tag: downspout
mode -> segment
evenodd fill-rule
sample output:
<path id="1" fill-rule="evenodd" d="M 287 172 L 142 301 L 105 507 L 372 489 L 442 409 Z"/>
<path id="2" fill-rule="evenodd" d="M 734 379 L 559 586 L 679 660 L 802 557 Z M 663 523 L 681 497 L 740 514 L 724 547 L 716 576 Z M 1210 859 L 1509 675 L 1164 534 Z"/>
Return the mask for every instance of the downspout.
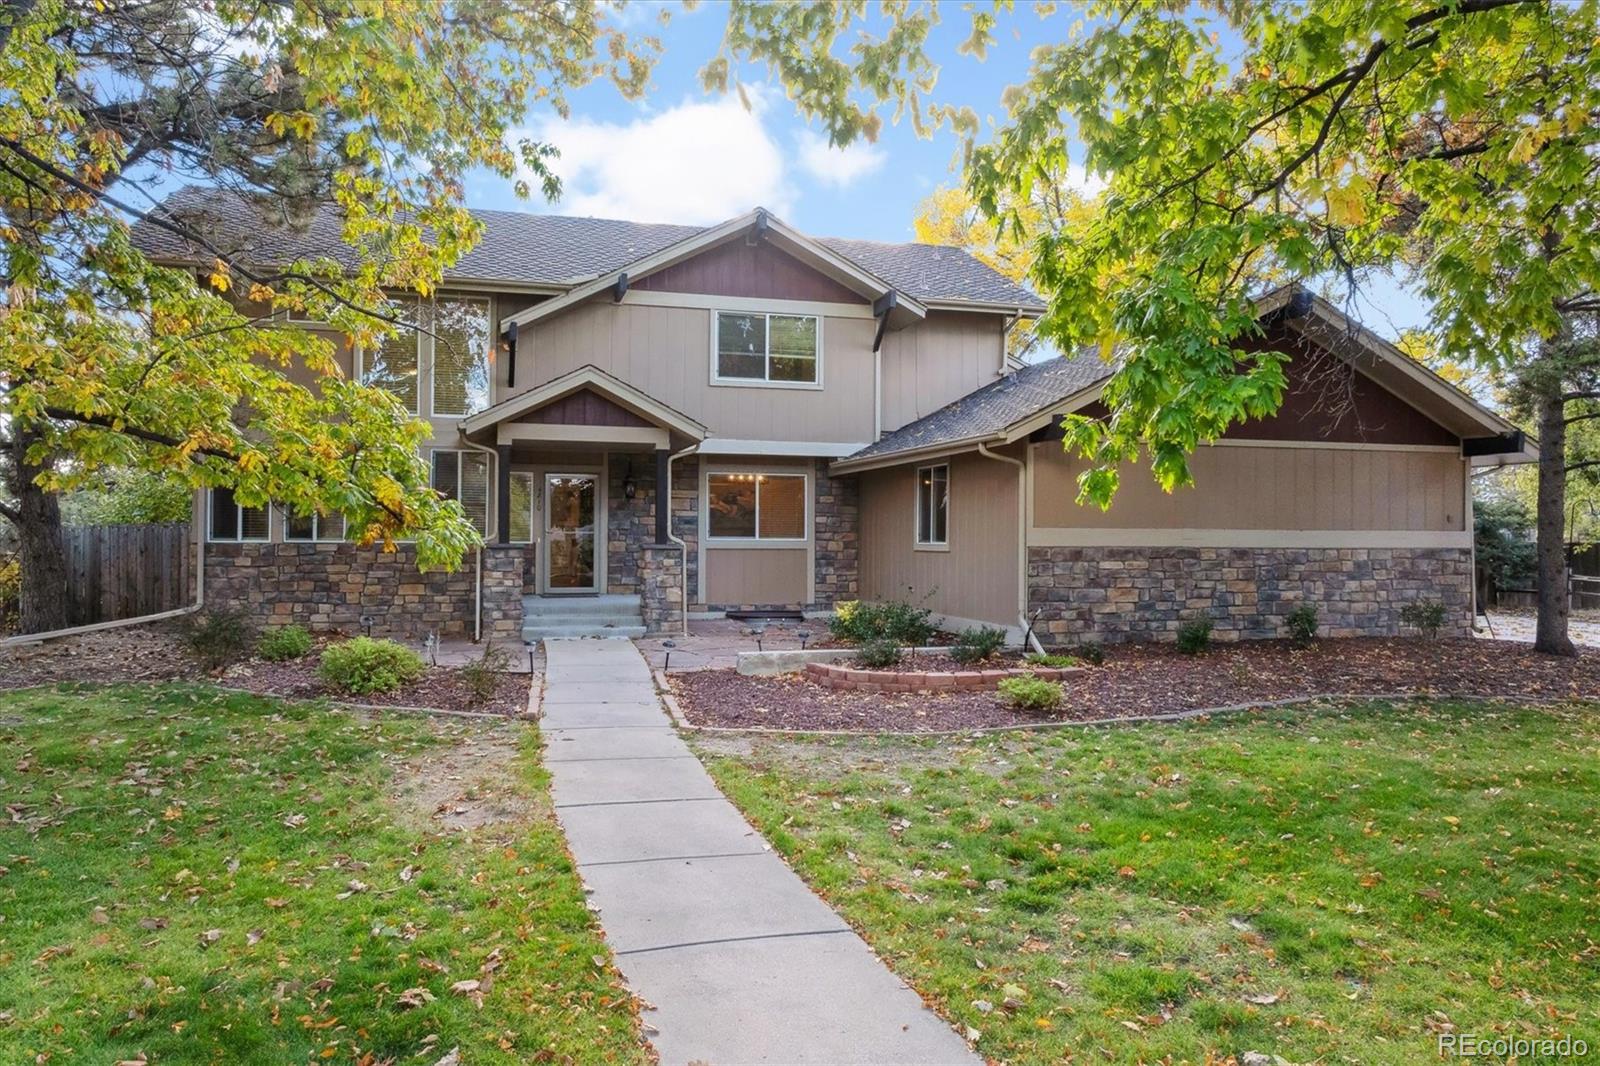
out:
<path id="1" fill-rule="evenodd" d="M 666 503 L 668 510 L 667 535 L 669 540 L 680 548 L 682 559 L 680 590 L 680 614 L 682 621 L 682 634 L 686 639 L 689 635 L 687 608 L 687 588 L 688 584 L 687 547 L 686 543 L 672 532 L 671 515 L 671 488 L 673 484 L 672 465 L 678 459 L 693 454 L 698 450 L 700 444 L 696 443 L 669 456 L 667 462 L 668 499 Z"/>
<path id="2" fill-rule="evenodd" d="M 1027 562 L 1026 465 L 1024 461 L 990 451 L 986 443 L 979 443 L 976 451 L 984 457 L 1015 466 L 1018 471 L 1018 583 L 1017 596 L 1019 628 L 1026 634 L 1029 644 L 1033 650 L 1042 654 L 1045 650 L 1027 623 Z"/>
<path id="3" fill-rule="evenodd" d="M 473 642 L 481 643 L 482 599 L 482 543 L 475 550 L 475 564 Z M 483 453 L 491 460 L 488 469 L 493 474 L 486 474 L 490 484 L 498 486 L 498 453 L 493 449 L 473 442 L 457 429 L 461 444 L 467 448 Z M 498 533 L 498 499 L 495 508 L 487 508 L 485 540 Z M 491 526 L 490 517 L 494 517 L 495 526 Z M 486 491 L 486 505 L 488 495 Z"/>

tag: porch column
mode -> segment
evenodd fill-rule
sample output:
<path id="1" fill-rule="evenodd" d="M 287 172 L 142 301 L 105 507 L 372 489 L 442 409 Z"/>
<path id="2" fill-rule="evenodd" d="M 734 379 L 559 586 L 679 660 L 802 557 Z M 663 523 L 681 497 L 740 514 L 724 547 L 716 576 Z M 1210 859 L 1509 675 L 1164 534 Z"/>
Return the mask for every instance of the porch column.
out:
<path id="1" fill-rule="evenodd" d="M 655 521 L 655 544 L 664 545 L 669 544 L 670 520 L 672 507 L 669 468 L 670 449 L 660 448 L 655 450 L 656 462 Z"/>
<path id="2" fill-rule="evenodd" d="M 496 521 L 497 543 L 503 545 L 510 544 L 510 480 L 512 447 L 508 444 L 496 445 L 497 462 L 496 511 Z"/>

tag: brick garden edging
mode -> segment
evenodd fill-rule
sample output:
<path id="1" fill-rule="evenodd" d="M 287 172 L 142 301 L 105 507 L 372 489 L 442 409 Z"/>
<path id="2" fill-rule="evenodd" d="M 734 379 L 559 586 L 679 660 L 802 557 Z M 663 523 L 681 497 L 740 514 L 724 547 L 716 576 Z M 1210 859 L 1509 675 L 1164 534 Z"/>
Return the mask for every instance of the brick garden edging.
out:
<path id="1" fill-rule="evenodd" d="M 1006 678 L 1032 676 L 1045 680 L 1062 680 L 1084 671 L 1083 667 L 1056 668 L 1040 666 L 1036 667 L 943 672 L 937 671 L 902 671 L 859 668 L 840 664 L 812 662 L 805 665 L 805 674 L 813 681 L 833 689 L 888 692 L 934 692 L 942 690 L 993 690 Z"/>

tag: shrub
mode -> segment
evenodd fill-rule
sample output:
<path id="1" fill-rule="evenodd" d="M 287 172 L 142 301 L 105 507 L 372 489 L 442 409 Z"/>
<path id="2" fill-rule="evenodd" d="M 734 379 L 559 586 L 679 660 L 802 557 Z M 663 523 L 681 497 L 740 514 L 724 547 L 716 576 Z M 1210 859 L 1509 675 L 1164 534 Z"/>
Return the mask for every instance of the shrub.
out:
<path id="1" fill-rule="evenodd" d="M 1317 607 L 1309 604 L 1303 604 L 1293 609 L 1288 615 L 1286 622 L 1292 641 L 1298 646 L 1307 646 L 1312 643 L 1316 636 L 1319 624 Z"/>
<path id="2" fill-rule="evenodd" d="M 1059 683 L 1042 679 L 1030 674 L 1022 676 L 1005 678 L 999 682 L 998 691 L 1014 708 L 1031 711 L 1048 711 L 1059 707 L 1063 697 L 1063 690 Z"/>
<path id="3" fill-rule="evenodd" d="M 1031 664 L 1053 668 L 1062 669 L 1076 667 L 1081 665 L 1080 660 L 1073 655 L 1054 653 L 1032 653 L 1026 656 L 1026 661 Z"/>
<path id="4" fill-rule="evenodd" d="M 416 652 L 394 641 L 359 637 L 328 647 L 323 653 L 317 675 L 331 687 L 347 693 L 362 694 L 391 692 L 421 677 L 425 671 L 423 660 Z"/>
<path id="5" fill-rule="evenodd" d="M 1105 657 L 1104 647 L 1097 643 L 1088 643 L 1079 646 L 1076 651 L 1077 656 L 1089 664 L 1097 666 L 1103 664 Z"/>
<path id="6" fill-rule="evenodd" d="M 892 640 L 878 638 L 869 640 L 860 645 L 856 657 L 857 662 L 862 666 L 872 669 L 882 669 L 894 666 L 900 661 L 902 654 L 901 646 Z"/>
<path id="7" fill-rule="evenodd" d="M 1004 646 L 1006 639 L 1006 631 L 992 627 L 976 627 L 962 631 L 950 651 L 951 656 L 957 663 L 968 664 L 977 663 L 992 657 Z"/>
<path id="8" fill-rule="evenodd" d="M 457 670 L 467 689 L 471 703 L 478 706 L 492 699 L 498 688 L 500 674 L 508 670 L 512 656 L 488 642 L 480 657 L 465 664 Z"/>
<path id="9" fill-rule="evenodd" d="M 192 653 L 206 670 L 216 670 L 242 658 L 250 646 L 253 630 L 249 617 L 243 610 L 214 608 L 201 613 L 187 616 L 180 625 L 180 635 Z"/>
<path id="10" fill-rule="evenodd" d="M 312 644 L 311 634 L 303 627 L 295 623 L 268 629 L 257 643 L 257 653 L 259 657 L 271 661 L 284 661 L 301 658 L 310 651 Z"/>
<path id="11" fill-rule="evenodd" d="M 1444 603 L 1437 601 L 1422 601 L 1405 605 L 1399 614 L 1402 623 L 1415 629 L 1430 638 L 1437 638 L 1446 618 L 1446 609 Z"/>
<path id="12" fill-rule="evenodd" d="M 878 639 L 890 639 L 903 645 L 916 646 L 927 644 L 935 631 L 929 609 L 916 607 L 902 601 L 867 603 L 859 601 L 847 601 L 837 605 L 829 623 L 830 631 L 838 640 L 859 644 Z"/>
<path id="13" fill-rule="evenodd" d="M 1213 624 L 1209 619 L 1196 619 L 1185 624 L 1177 631 L 1177 649 L 1186 654 L 1196 655 L 1206 650 L 1210 646 Z"/>

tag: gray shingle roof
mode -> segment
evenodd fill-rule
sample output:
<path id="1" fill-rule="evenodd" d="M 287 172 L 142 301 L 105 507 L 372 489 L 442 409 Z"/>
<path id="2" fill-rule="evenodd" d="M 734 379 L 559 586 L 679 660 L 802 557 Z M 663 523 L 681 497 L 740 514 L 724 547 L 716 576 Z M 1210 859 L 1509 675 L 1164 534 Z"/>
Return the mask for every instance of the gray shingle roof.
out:
<path id="1" fill-rule="evenodd" d="M 477 281 L 569 286 L 627 266 L 632 262 L 704 231 L 704 227 L 638 223 L 618 220 L 505 211 L 473 211 L 485 224 L 484 238 L 446 276 Z M 283 210 L 265 209 L 230 192 L 189 185 L 168 197 L 157 211 L 179 219 L 225 253 L 259 263 L 282 263 L 301 258 L 326 256 L 350 266 L 354 262 L 352 250 L 341 241 L 339 217 L 331 207 L 319 210 L 308 220 L 291 220 Z M 959 249 L 920 244 L 889 244 L 828 238 L 818 242 L 912 298 L 995 303 L 1043 310 L 1038 298 Z M 134 242 L 150 256 L 171 261 L 210 261 L 211 254 L 156 226 L 141 222 L 134 227 Z"/>
<path id="2" fill-rule="evenodd" d="M 905 426 L 840 461 L 848 464 L 867 458 L 880 459 L 966 440 L 991 436 L 1110 376 L 1113 368 L 1092 351 L 1072 358 L 1058 357 L 1024 367 Z"/>

